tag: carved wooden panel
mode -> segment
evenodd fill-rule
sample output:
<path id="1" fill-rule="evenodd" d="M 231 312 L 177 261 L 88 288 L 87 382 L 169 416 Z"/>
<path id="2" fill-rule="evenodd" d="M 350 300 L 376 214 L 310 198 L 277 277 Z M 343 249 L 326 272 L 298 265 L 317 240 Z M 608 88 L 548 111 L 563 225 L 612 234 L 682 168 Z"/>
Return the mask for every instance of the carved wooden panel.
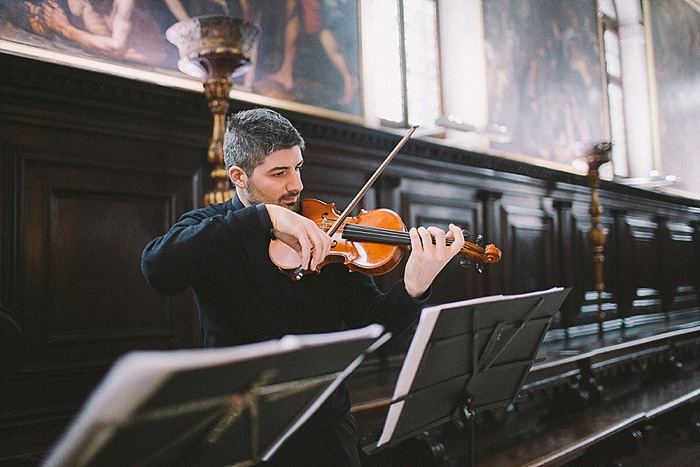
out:
<path id="1" fill-rule="evenodd" d="M 562 285 L 559 280 L 555 281 L 553 274 L 553 255 L 558 254 L 554 239 L 553 224 L 551 214 L 541 209 L 513 204 L 507 204 L 512 198 L 504 198 L 501 202 L 500 214 L 501 228 L 501 242 L 503 246 L 503 287 L 505 293 L 521 293 L 544 289 L 557 285 Z"/>
<path id="2" fill-rule="evenodd" d="M 694 230 L 693 237 L 693 245 L 694 243 L 693 251 L 692 260 L 695 265 L 700 264 L 700 221 L 698 222 L 692 222 L 691 225 L 693 225 Z M 693 270 L 694 272 L 692 281 L 694 285 L 695 283 L 696 290 L 700 291 L 700 268 L 695 267 Z"/>
<path id="3" fill-rule="evenodd" d="M 26 236 L 23 243 L 24 283 L 24 319 L 30 331 L 26 338 L 31 349 L 31 363 L 43 365 L 84 365 L 90 362 L 112 360 L 124 351 L 133 348 L 162 348 L 187 344 L 194 318 L 190 307 L 185 318 L 176 315 L 184 310 L 174 301 L 155 292 L 144 279 L 140 270 L 140 252 L 149 240 L 164 232 L 175 219 L 174 196 L 168 193 L 157 193 L 145 188 L 152 185 L 153 177 L 135 172 L 110 169 L 92 169 L 66 165 L 58 166 L 38 160 L 28 159 L 25 164 L 26 214 Z"/>
<path id="4" fill-rule="evenodd" d="M 147 241 L 163 233 L 192 202 L 193 177 L 134 170 L 126 167 L 97 166 L 93 163 L 78 163 L 79 157 L 60 162 L 48 147 L 45 154 L 17 151 L 17 164 L 11 178 L 19 179 L 19 212 L 13 225 L 16 242 L 16 267 L 2 269 L 16 272 L 12 310 L 23 331 L 26 348 L 25 365 L 21 372 L 3 386 L 0 420 L 0 437 L 14 445 L 18 452 L 38 452 L 49 447 L 31 438 L 37 434 L 44 444 L 53 440 L 101 378 L 107 367 L 124 352 L 137 349 L 159 349 L 191 347 L 199 344 L 197 317 L 190 293 L 166 298 L 151 288 L 140 271 L 140 254 Z"/>
<path id="5" fill-rule="evenodd" d="M 10 148 L 0 145 L 0 181 L 3 185 L 0 189 L 0 253 L 3 259 L 0 263 L 0 303 L 9 308 L 13 307 L 10 301 L 12 281 L 8 280 L 12 273 L 14 261 L 14 242 L 12 241 L 14 234 L 14 216 L 16 212 L 12 202 L 15 197 L 14 187 L 11 179 L 9 175 L 12 171 L 9 167 L 14 160 L 14 155 Z"/>
<path id="6" fill-rule="evenodd" d="M 619 235 L 617 243 L 613 244 L 620 254 L 620 312 L 622 317 L 641 314 L 656 313 L 661 311 L 662 300 L 661 291 L 663 282 L 659 230 L 658 223 L 652 219 L 641 215 L 626 214 L 620 216 L 617 222 Z"/>
<path id="7" fill-rule="evenodd" d="M 693 226 L 681 221 L 664 221 L 661 228 L 662 238 L 661 260 L 663 264 L 663 288 L 664 310 L 669 311 L 698 307 L 698 287 L 697 280 L 698 263 L 695 255 L 696 248 L 693 242 L 695 232 Z"/>

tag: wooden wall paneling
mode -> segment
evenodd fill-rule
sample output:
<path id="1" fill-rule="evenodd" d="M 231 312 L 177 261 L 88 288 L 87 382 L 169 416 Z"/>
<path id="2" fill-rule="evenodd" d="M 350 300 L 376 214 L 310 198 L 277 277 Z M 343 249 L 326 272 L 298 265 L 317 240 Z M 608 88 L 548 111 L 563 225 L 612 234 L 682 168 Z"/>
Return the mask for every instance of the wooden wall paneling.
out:
<path id="1" fill-rule="evenodd" d="M 561 285 L 561 279 L 554 280 L 552 258 L 557 254 L 552 214 L 541 207 L 536 207 L 540 202 L 540 197 L 518 197 L 508 194 L 501 199 L 501 210 L 500 214 L 501 228 L 501 239 L 503 253 L 504 293 L 524 293 Z M 530 201 L 530 206 L 524 205 L 526 201 Z"/>
<path id="2" fill-rule="evenodd" d="M 402 184 L 402 216 L 408 228 L 422 226 L 426 227 L 434 226 L 447 231 L 451 222 L 470 233 L 468 241 L 474 242 L 484 229 L 481 223 L 483 217 L 482 204 L 476 197 L 475 190 L 462 187 L 420 180 L 403 179 Z M 484 281 L 483 274 L 479 274 L 473 261 L 464 269 L 460 264 L 460 257 L 453 259 L 437 277 L 434 283 L 430 303 L 446 303 L 484 295 Z M 499 263 L 491 265 L 484 265 L 483 269 L 499 268 Z"/>
<path id="3" fill-rule="evenodd" d="M 619 310 L 621 318 L 628 318 L 635 315 L 641 315 L 662 312 L 662 299 L 661 292 L 663 281 L 663 271 L 662 267 L 658 224 L 651 216 L 638 211 L 622 213 L 616 223 L 618 230 L 619 240 L 616 244 L 620 253 L 620 289 Z"/>
<path id="4" fill-rule="evenodd" d="M 618 260 L 619 271 L 617 276 L 614 280 L 617 282 L 619 292 L 617 296 L 618 310 L 619 317 L 623 318 L 631 313 L 634 293 L 631 287 L 632 280 L 629 273 L 631 248 L 630 242 L 628 240 L 627 227 L 625 221 L 627 214 L 627 210 L 620 208 L 614 208 L 610 210 L 614 219 L 613 228 L 615 235 L 615 241 L 607 243 L 618 253 L 619 262 Z"/>
<path id="5" fill-rule="evenodd" d="M 562 286 L 573 288 L 560 308 L 560 323 L 562 327 L 572 326 L 579 311 L 582 293 L 576 289 L 575 278 L 577 269 L 574 264 L 575 246 L 572 237 L 576 227 L 572 212 L 572 200 L 555 199 L 552 204 L 555 214 L 553 218 L 553 229 L 556 234 L 557 249 L 560 253 L 559 260 L 553 264 L 554 276 L 560 279 Z"/>
<path id="6" fill-rule="evenodd" d="M 0 193 L 0 303 L 12 311 L 14 307 L 14 288 L 16 284 L 14 277 L 16 254 L 16 217 L 18 210 L 16 205 L 17 191 L 14 166 L 16 162 L 16 154 L 13 148 L 0 142 L 0 180 L 3 184 Z"/>
<path id="7" fill-rule="evenodd" d="M 693 258 L 692 260 L 695 265 L 700 265 L 700 220 L 691 222 L 691 224 L 693 227 L 693 245 L 694 243 L 693 252 Z M 693 267 L 693 283 L 698 291 L 700 291 L 700 267 Z M 700 215 L 695 217 L 696 219 L 700 217 Z"/>
<path id="8" fill-rule="evenodd" d="M 146 348 L 160 349 L 198 346 L 201 342 L 193 300 L 189 293 L 169 298 L 156 293 L 146 282 L 140 271 L 140 252 L 148 240 L 163 233 L 184 212 L 199 204 L 210 120 L 186 113 L 200 104 L 188 104 L 188 94 L 125 80 L 102 88 L 83 81 L 84 72 L 61 68 L 63 87 L 51 88 L 43 73 L 30 75 L 21 86 L 17 82 L 36 64 L 24 62 L 28 68 L 9 66 L 2 70 L 13 79 L 3 81 L 1 87 L 8 99 L 0 103 L 0 148 L 4 157 L 0 165 L 2 187 L 2 301 L 11 306 L 27 342 L 27 356 L 24 369 L 0 386 L 0 438 L 10 451 L 0 456 L 24 454 L 41 458 L 103 375 L 110 363 L 125 351 Z M 98 92 L 98 96 L 76 95 L 88 88 Z M 169 105 L 178 110 L 164 117 L 162 111 Z M 207 127 L 198 138 L 199 127 Z"/>
<path id="9" fill-rule="evenodd" d="M 19 414 L 24 414 L 21 424 L 44 421 L 60 407 L 76 409 L 99 380 L 106 369 L 119 355 L 129 350 L 191 347 L 196 344 L 196 313 L 189 293 L 174 297 L 161 296 L 147 284 L 140 271 L 140 254 L 147 241 L 164 232 L 191 200 L 191 180 L 167 177 L 170 190 L 161 191 L 164 183 L 152 174 L 133 171 L 55 163 L 23 153 L 24 199 L 20 252 L 18 313 L 28 349 L 25 368 L 9 388 L 7 414 L 15 414 L 3 422 L 11 425 Z"/>
<path id="10" fill-rule="evenodd" d="M 145 348 L 179 347 L 191 345 L 189 331 L 178 326 L 192 326 L 194 315 L 183 322 L 170 300 L 156 293 L 145 281 L 140 270 L 140 252 L 149 240 L 164 232 L 176 217 L 176 213 L 189 198 L 189 179 L 181 180 L 179 196 L 153 192 L 154 180 L 149 174 L 124 170 L 87 168 L 65 164 L 57 167 L 39 160 L 26 160 L 26 233 L 24 253 L 25 277 L 24 308 L 33 331 L 31 338 L 36 361 L 46 365 L 84 365 L 92 361 L 111 361 L 122 352 L 134 347 Z"/>
<path id="11" fill-rule="evenodd" d="M 501 227 L 501 210 L 500 201 L 502 196 L 501 192 L 482 190 L 478 190 L 476 197 L 482 205 L 481 209 L 483 216 L 481 223 L 486 245 L 490 243 L 496 245 L 503 253 L 505 248 L 501 241 L 504 237 Z M 504 272 L 507 262 L 503 257 L 500 262 L 488 267 L 484 272 L 484 295 L 490 295 L 503 293 L 504 289 Z"/>
<path id="12" fill-rule="evenodd" d="M 661 255 L 663 284 L 662 295 L 665 312 L 687 309 L 698 307 L 698 290 L 695 277 L 698 265 L 694 258 L 694 227 L 681 219 L 658 218 L 661 246 Z"/>

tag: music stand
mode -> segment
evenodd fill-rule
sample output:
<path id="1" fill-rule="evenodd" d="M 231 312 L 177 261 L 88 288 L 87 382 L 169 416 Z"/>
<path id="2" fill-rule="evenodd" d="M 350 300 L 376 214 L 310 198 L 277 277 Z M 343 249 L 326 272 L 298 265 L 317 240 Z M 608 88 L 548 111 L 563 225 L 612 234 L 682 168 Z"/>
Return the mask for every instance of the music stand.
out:
<path id="1" fill-rule="evenodd" d="M 91 395 L 74 421 L 46 459 L 46 466 L 109 465 L 250 465 L 268 459 L 295 430 L 303 424 L 365 357 L 389 338 L 380 325 L 372 325 L 362 329 L 317 335 L 287 336 L 277 340 L 229 348 L 165 351 L 142 351 L 129 353 L 119 359 Z"/>
<path id="2" fill-rule="evenodd" d="M 446 422 L 459 418 L 469 424 L 471 465 L 474 465 L 474 448 L 473 417 L 478 412 L 508 405 L 515 401 L 553 318 L 571 289 L 554 288 L 549 290 L 517 295 L 487 297 L 440 305 L 424 309 L 400 372 L 382 433 L 378 442 L 362 448 L 368 454 L 396 444 Z"/>

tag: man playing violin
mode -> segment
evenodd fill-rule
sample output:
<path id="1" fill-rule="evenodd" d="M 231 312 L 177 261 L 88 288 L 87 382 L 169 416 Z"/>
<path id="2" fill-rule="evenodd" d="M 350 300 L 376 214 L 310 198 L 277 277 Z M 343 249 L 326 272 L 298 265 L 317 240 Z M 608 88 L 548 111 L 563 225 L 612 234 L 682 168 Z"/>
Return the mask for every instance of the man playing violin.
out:
<path id="1" fill-rule="evenodd" d="M 452 224 L 447 233 L 435 227 L 410 229 L 411 250 L 402 279 L 383 294 L 369 275 L 349 271 L 344 264 L 332 263 L 294 282 L 270 260 L 268 250 L 271 239 L 276 238 L 293 248 L 301 258 L 303 270 L 315 271 L 331 250 L 331 238 L 312 221 L 300 214 L 304 140 L 288 120 L 270 109 L 253 109 L 229 116 L 224 144 L 225 164 L 236 192 L 232 200 L 189 211 L 164 235 L 149 242 L 142 253 L 142 271 L 155 289 L 166 294 L 180 293 L 191 287 L 195 294 L 205 345 L 211 347 L 239 345 L 280 338 L 285 335 L 331 332 L 379 323 L 395 335 L 404 331 L 414 322 L 427 300 L 431 283 L 464 243 L 463 233 Z M 308 421 L 283 444 L 269 462 L 275 465 L 360 465 L 348 390 L 342 384 Z M 447 246 L 446 238 L 455 240 Z"/>

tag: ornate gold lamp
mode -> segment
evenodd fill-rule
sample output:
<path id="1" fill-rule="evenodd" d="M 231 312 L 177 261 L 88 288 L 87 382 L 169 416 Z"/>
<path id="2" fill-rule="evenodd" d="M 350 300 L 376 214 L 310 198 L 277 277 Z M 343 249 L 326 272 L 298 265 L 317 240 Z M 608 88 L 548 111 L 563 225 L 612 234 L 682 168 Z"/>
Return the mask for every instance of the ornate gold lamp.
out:
<path id="1" fill-rule="evenodd" d="M 591 191 L 591 198 L 589 211 L 591 219 L 591 227 L 588 233 L 588 238 L 593 251 L 593 259 L 598 310 L 596 316 L 600 331 L 602 331 L 602 326 L 605 319 L 605 312 L 602 307 L 602 296 L 605 288 L 604 279 L 604 256 L 603 252 L 607 237 L 607 230 L 601 225 L 601 215 L 603 211 L 598 195 L 598 190 L 600 183 L 600 177 L 599 170 L 600 166 L 610 161 L 611 142 L 600 142 L 593 145 L 581 158 L 588 166 L 587 178 Z"/>
<path id="2" fill-rule="evenodd" d="M 204 204 L 222 202 L 234 196 L 228 181 L 228 175 L 225 169 L 223 154 L 223 142 L 225 130 L 225 118 L 230 106 L 228 101 L 232 83 L 232 79 L 245 73 L 251 64 L 250 52 L 260 33 L 260 29 L 255 25 L 238 18 L 226 16 L 200 16 L 176 23 L 166 31 L 166 38 L 178 48 L 180 59 L 177 66 L 183 73 L 202 80 L 205 94 L 208 100 L 208 106 L 213 116 L 213 132 L 208 151 L 208 161 L 213 167 L 211 174 L 215 186 L 212 192 L 205 193 Z"/>

